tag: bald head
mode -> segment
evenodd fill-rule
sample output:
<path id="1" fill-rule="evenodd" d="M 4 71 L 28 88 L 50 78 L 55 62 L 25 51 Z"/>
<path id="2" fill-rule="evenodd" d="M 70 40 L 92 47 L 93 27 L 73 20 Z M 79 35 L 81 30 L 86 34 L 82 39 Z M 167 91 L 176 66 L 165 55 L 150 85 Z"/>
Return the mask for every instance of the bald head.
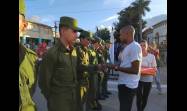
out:
<path id="1" fill-rule="evenodd" d="M 129 42 L 133 40 L 134 40 L 135 29 L 134 28 L 132 25 L 127 25 L 129 26 L 125 26 L 120 29 L 120 38 L 121 42 Z"/>
<path id="2" fill-rule="evenodd" d="M 127 25 L 129 26 L 126 26 L 120 29 L 122 30 L 119 30 L 123 32 L 121 33 L 127 33 L 125 32 L 132 34 L 134 38 L 135 31 L 134 27 L 131 25 Z"/>

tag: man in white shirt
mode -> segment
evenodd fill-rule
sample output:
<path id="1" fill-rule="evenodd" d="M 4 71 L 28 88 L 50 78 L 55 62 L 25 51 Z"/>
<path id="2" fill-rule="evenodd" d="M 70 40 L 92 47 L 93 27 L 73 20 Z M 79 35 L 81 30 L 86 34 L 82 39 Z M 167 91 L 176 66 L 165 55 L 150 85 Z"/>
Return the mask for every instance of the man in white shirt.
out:
<path id="1" fill-rule="evenodd" d="M 135 31 L 134 27 L 130 25 L 129 25 L 122 28 L 121 27 L 120 34 L 120 39 L 121 43 L 126 44 L 126 46 L 123 50 L 120 57 L 121 62 L 120 66 L 116 65 L 110 65 L 109 67 L 114 69 L 117 71 L 119 71 L 118 90 L 118 94 L 120 103 L 120 111 L 131 111 L 131 109 L 133 101 L 134 96 L 135 96 L 138 85 L 138 83 L 140 79 L 140 70 L 142 58 L 142 51 L 140 45 L 136 42 L 134 41 L 134 37 Z"/>

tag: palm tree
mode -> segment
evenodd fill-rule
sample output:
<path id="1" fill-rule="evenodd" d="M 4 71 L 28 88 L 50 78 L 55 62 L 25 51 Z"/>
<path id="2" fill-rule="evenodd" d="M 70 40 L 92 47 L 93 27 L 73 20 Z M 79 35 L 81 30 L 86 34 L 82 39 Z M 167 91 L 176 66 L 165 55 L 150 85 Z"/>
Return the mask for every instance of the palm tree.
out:
<path id="1" fill-rule="evenodd" d="M 110 31 L 106 28 L 102 29 L 97 29 L 96 33 L 94 34 L 96 35 L 100 38 L 104 40 L 109 40 L 110 38 Z"/>
<path id="2" fill-rule="evenodd" d="M 132 6 L 136 8 L 138 10 L 139 14 L 139 38 L 140 36 L 139 41 L 143 40 L 142 39 L 142 26 L 143 22 L 142 24 L 143 19 L 142 21 L 142 16 L 145 16 L 145 11 L 149 12 L 150 10 L 150 8 L 148 7 L 151 1 L 149 0 L 136 0 L 136 1 L 132 3 Z"/>

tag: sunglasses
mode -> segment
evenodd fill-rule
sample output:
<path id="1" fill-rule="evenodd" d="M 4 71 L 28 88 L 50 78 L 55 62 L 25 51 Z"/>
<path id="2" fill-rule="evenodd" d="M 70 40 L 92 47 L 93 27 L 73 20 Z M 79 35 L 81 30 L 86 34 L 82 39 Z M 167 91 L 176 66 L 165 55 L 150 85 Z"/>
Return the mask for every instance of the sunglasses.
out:
<path id="1" fill-rule="evenodd" d="M 77 33 L 79 31 L 72 29 L 71 30 L 75 33 Z"/>

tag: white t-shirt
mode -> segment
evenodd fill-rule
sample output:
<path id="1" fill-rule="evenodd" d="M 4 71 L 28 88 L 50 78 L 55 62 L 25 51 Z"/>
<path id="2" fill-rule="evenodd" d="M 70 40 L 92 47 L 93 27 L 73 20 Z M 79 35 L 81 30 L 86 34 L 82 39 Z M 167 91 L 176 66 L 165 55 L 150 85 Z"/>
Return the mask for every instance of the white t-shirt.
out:
<path id="1" fill-rule="evenodd" d="M 156 64 L 156 60 L 154 55 L 149 53 L 148 54 L 148 55 L 142 58 L 142 62 L 141 66 L 144 67 L 155 67 L 155 69 L 157 65 Z M 152 75 L 148 75 L 146 76 L 141 76 L 140 81 L 147 82 L 153 82 L 153 76 Z"/>
<path id="2" fill-rule="evenodd" d="M 121 62 L 120 67 L 122 67 L 126 68 L 131 67 L 131 63 L 136 60 L 140 61 L 140 66 L 141 68 L 142 55 L 142 51 L 140 46 L 139 43 L 138 43 L 134 41 L 125 47 L 120 55 L 120 58 Z M 119 71 L 119 75 L 118 84 L 124 84 L 128 87 L 133 89 L 138 87 L 138 83 L 140 79 L 140 74 L 130 74 Z"/>

